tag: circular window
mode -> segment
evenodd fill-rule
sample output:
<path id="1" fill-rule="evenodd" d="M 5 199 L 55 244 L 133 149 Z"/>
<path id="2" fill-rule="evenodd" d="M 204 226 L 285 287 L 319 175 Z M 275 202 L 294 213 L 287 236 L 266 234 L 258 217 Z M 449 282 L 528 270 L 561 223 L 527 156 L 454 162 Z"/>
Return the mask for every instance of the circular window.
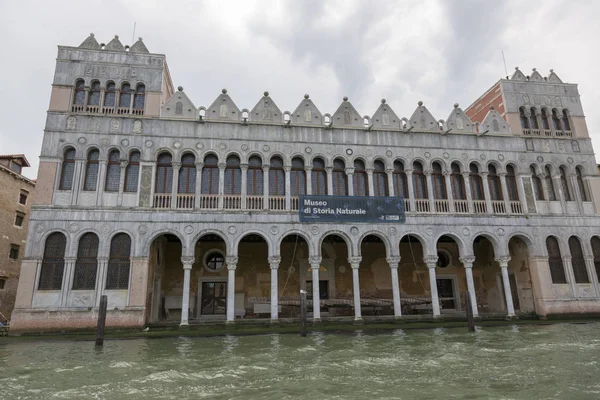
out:
<path id="1" fill-rule="evenodd" d="M 445 252 L 441 252 L 441 251 L 437 253 L 438 257 L 437 267 L 440 268 L 445 268 L 449 266 L 450 264 L 450 255 Z"/>
<path id="2" fill-rule="evenodd" d="M 212 272 L 218 271 L 222 269 L 225 263 L 225 258 L 223 254 L 219 251 L 209 251 L 206 255 L 204 259 L 204 265 L 206 269 Z"/>

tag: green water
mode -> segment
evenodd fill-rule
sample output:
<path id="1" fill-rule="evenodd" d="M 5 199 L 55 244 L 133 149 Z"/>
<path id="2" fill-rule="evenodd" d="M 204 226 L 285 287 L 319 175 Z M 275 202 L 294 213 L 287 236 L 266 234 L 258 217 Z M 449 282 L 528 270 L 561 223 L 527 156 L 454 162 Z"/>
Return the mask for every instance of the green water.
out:
<path id="1" fill-rule="evenodd" d="M 475 334 L 467 334 L 465 329 L 409 331 L 400 330 L 374 335 L 361 333 L 343 334 L 312 334 L 305 338 L 294 335 L 271 335 L 238 337 L 108 340 L 100 351 L 89 341 L 28 341 L 0 340 L 0 399 L 196 399 L 200 398 L 231 399 L 538 399 L 600 399 L 600 324 L 565 324 L 543 326 L 513 326 L 479 329 Z"/>

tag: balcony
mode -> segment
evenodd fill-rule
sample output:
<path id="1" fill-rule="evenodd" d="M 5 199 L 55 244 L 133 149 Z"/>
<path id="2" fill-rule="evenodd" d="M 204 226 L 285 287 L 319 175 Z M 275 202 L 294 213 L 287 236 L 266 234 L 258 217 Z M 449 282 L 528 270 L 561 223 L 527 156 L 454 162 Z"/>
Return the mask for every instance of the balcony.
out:
<path id="1" fill-rule="evenodd" d="M 71 105 L 71 112 L 76 113 L 100 114 L 107 115 L 127 115 L 144 116 L 144 109 L 130 109 L 130 107 L 119 107 L 117 108 L 109 106 L 89 105 L 86 106 L 82 105 Z"/>

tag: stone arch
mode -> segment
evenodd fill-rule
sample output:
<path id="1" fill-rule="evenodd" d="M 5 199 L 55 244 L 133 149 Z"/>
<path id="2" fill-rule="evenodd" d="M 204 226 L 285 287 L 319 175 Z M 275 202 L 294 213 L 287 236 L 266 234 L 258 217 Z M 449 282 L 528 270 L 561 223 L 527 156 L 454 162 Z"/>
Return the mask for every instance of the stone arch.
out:
<path id="1" fill-rule="evenodd" d="M 188 247 L 189 247 L 187 242 L 181 233 L 174 229 L 168 228 L 163 228 L 156 231 L 149 235 L 144 243 L 143 250 L 143 255 L 147 257 L 149 254 L 150 247 L 156 238 L 163 235 L 170 234 L 176 236 L 180 240 L 182 247 L 182 255 L 188 254 Z"/>
<path id="2" fill-rule="evenodd" d="M 279 255 L 281 245 L 285 237 L 293 235 L 297 235 L 305 240 L 308 246 L 309 252 L 309 257 L 318 253 L 314 246 L 314 243 L 308 233 L 298 229 L 291 229 L 284 232 L 280 235 L 276 241 L 275 246 L 276 252 L 277 253 L 273 255 Z"/>
<path id="3" fill-rule="evenodd" d="M 106 246 L 107 257 L 110 252 L 110 246 L 112 241 L 115 236 L 122 233 L 127 234 L 130 238 L 131 243 L 130 256 L 131 257 L 137 256 L 136 249 L 137 251 L 137 244 L 135 236 L 131 231 L 124 229 L 120 228 L 120 229 L 115 230 L 110 233 L 106 236 Z"/>
<path id="4" fill-rule="evenodd" d="M 319 237 L 318 244 L 318 253 L 315 253 L 315 255 L 322 256 L 321 251 L 323 244 L 324 239 L 328 236 L 338 236 L 342 238 L 345 242 L 347 247 L 348 253 L 348 257 L 352 257 L 357 254 L 356 248 L 356 244 L 352 240 L 350 236 L 344 232 L 339 230 L 331 230 L 326 232 Z"/>
<path id="5" fill-rule="evenodd" d="M 458 165 L 459 168 L 461 173 L 465 172 L 465 165 L 463 161 L 459 159 L 455 158 L 448 161 L 448 165 L 450 169 L 453 163 L 454 164 Z"/>
<path id="6" fill-rule="evenodd" d="M 52 228 L 42 234 L 36 244 L 37 244 L 35 250 L 30 250 L 26 249 L 27 252 L 30 252 L 37 257 L 41 259 L 43 258 L 47 238 L 54 233 L 62 233 L 65 237 L 66 240 L 65 245 L 65 257 L 69 257 L 68 252 L 72 243 L 72 239 L 71 235 L 67 230 L 60 228 Z"/>
<path id="7" fill-rule="evenodd" d="M 467 162 L 467 171 L 471 170 L 470 169 L 471 164 L 475 164 L 477 166 L 479 173 L 483 172 L 487 172 L 487 165 L 484 166 L 481 162 L 480 160 L 474 159 L 469 159 Z"/>
<path id="8" fill-rule="evenodd" d="M 244 158 L 242 154 L 239 151 L 235 150 L 231 150 L 224 153 L 224 155 L 223 160 L 219 159 L 219 162 L 226 162 L 227 159 L 231 156 L 237 156 L 239 159 L 241 164 L 243 162 Z M 262 156 L 261 159 L 263 158 Z"/>
<path id="9" fill-rule="evenodd" d="M 472 249 L 469 250 L 466 244 L 462 238 L 457 233 L 451 232 L 444 232 L 436 236 L 433 243 L 437 251 L 437 245 L 442 236 L 446 236 L 452 238 L 456 243 L 458 247 L 459 251 L 460 257 L 468 256 L 473 254 Z"/>
<path id="10" fill-rule="evenodd" d="M 479 231 L 471 235 L 471 252 L 473 252 L 473 244 L 475 239 L 479 236 L 481 236 L 489 240 L 493 247 L 494 251 L 494 257 L 497 258 L 508 255 L 508 247 L 499 239 L 494 235 L 488 232 L 484 231 Z"/>
<path id="11" fill-rule="evenodd" d="M 410 232 L 406 232 L 401 236 L 400 236 L 398 241 L 397 246 L 399 249 L 400 242 L 406 237 L 411 236 L 418 240 L 420 243 L 422 247 L 423 251 L 423 257 L 427 257 L 432 254 L 432 248 L 433 248 L 430 242 L 420 233 L 412 231 L 408 231 Z"/>
<path id="12" fill-rule="evenodd" d="M 389 256 L 397 255 L 398 252 L 393 252 L 393 248 L 392 244 L 387 236 L 380 231 L 375 230 L 371 230 L 362 234 L 359 239 L 357 245 L 357 255 L 362 257 L 362 251 L 361 246 L 362 248 L 363 240 L 368 236 L 374 236 L 379 238 L 383 243 L 385 247 L 386 251 L 386 257 L 391 257 Z"/>
<path id="13" fill-rule="evenodd" d="M 331 165 L 332 165 L 332 160 L 330 160 L 325 154 L 319 153 L 315 153 L 317 154 L 312 155 L 309 160 L 310 166 L 314 165 L 313 164 L 314 160 L 318 158 L 323 160 L 326 168 L 327 167 Z"/>
<path id="14" fill-rule="evenodd" d="M 273 245 L 267 234 L 259 230 L 253 229 L 254 230 L 249 230 L 242 233 L 235 239 L 234 244 L 231 249 L 233 251 L 237 254 L 241 241 L 246 237 L 251 235 L 255 235 L 260 236 L 264 240 L 267 245 L 268 251 L 268 256 L 270 257 L 274 255 L 274 250 Z"/>
<path id="15" fill-rule="evenodd" d="M 265 163 L 265 159 L 267 156 L 259 151 L 255 150 L 253 150 L 248 153 L 244 160 L 241 161 L 244 163 L 248 163 L 251 158 L 254 157 L 258 157 L 261 159 L 261 163 L 264 164 Z M 229 156 L 228 154 L 227 158 Z"/>
<path id="16" fill-rule="evenodd" d="M 498 174 L 506 171 L 503 165 L 499 162 L 495 160 L 489 160 L 486 164 L 486 169 L 485 171 L 487 172 L 490 165 L 494 166 L 496 169 L 496 171 Z"/>
<path id="17" fill-rule="evenodd" d="M 106 244 L 106 235 L 101 234 L 99 231 L 93 228 L 84 228 L 80 231 L 75 233 L 72 238 L 71 245 L 72 246 L 66 247 L 67 251 L 65 257 L 77 257 L 77 252 L 80 240 L 81 240 L 82 236 L 88 233 L 94 233 L 98 238 L 98 258 L 104 257 L 108 257 L 108 252 Z"/>
<path id="18" fill-rule="evenodd" d="M 570 251 L 568 247 L 568 243 L 566 243 L 562 240 L 561 239 L 561 235 L 559 234 L 551 233 L 547 235 L 546 235 L 543 240 L 543 246 L 544 256 L 547 257 L 549 256 L 547 248 L 547 239 L 551 237 L 553 237 L 557 242 L 559 246 L 561 257 L 565 257 L 565 255 L 570 254 Z M 571 236 L 570 234 L 569 237 Z"/>
<path id="19" fill-rule="evenodd" d="M 229 251 L 231 248 L 231 244 L 227 235 L 224 233 L 216 229 L 204 229 L 199 232 L 191 238 L 190 243 L 190 248 L 195 247 L 198 241 L 203 237 L 207 235 L 215 235 L 219 237 L 225 243 L 227 252 L 225 253 L 229 255 Z"/>
<path id="20" fill-rule="evenodd" d="M 383 163 L 385 169 L 393 168 L 393 162 L 390 164 L 389 160 L 386 160 L 384 157 L 380 156 L 375 156 L 371 161 L 367 167 L 371 167 L 374 168 L 375 162 L 379 161 Z"/>
<path id="21" fill-rule="evenodd" d="M 440 164 L 442 171 L 447 171 L 449 168 L 449 164 L 447 164 L 445 160 L 439 157 L 436 157 L 432 159 L 429 165 L 429 169 L 433 169 L 433 164 L 437 162 L 438 163 Z"/>
<path id="22" fill-rule="evenodd" d="M 268 157 L 266 154 L 264 158 L 268 158 L 269 165 L 273 157 L 278 157 L 282 160 L 284 165 L 288 165 L 291 159 L 290 159 L 282 152 L 278 151 L 275 151 L 268 153 Z"/>
<path id="23" fill-rule="evenodd" d="M 172 159 L 172 162 L 176 161 L 176 159 L 177 153 L 173 150 L 167 147 L 161 147 L 157 149 L 157 150 L 153 152 L 153 156 L 152 160 L 154 161 L 157 160 L 158 156 L 163 153 L 167 153 L 171 155 Z"/>
<path id="24" fill-rule="evenodd" d="M 188 154 L 192 154 L 195 158 L 195 162 L 199 161 L 200 160 L 199 155 L 194 149 L 186 148 L 179 151 L 177 159 L 173 161 L 177 161 L 180 162 L 184 156 Z"/>
<path id="25" fill-rule="evenodd" d="M 306 168 L 309 164 L 307 164 L 308 160 L 303 153 L 297 152 L 294 153 L 292 153 L 289 157 L 289 165 L 291 165 L 291 161 L 296 158 L 300 158 L 303 162 Z M 311 165 L 312 167 L 312 164 Z"/>

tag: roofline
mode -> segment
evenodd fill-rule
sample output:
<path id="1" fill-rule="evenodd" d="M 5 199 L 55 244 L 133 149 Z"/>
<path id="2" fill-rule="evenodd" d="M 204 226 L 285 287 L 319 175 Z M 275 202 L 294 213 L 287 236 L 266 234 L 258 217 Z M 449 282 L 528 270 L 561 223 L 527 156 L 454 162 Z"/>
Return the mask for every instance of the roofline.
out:
<path id="1" fill-rule="evenodd" d="M 8 154 L 6 155 L 0 155 L 0 159 L 11 159 L 9 160 L 16 159 L 20 159 L 24 160 L 25 164 L 21 166 L 28 167 L 30 167 L 31 166 L 24 154 Z"/>
<path id="2" fill-rule="evenodd" d="M 74 46 L 56 45 L 59 49 L 63 48 L 76 50 L 81 51 L 107 52 L 119 54 L 132 54 L 146 56 L 159 56 L 166 57 L 166 55 L 161 53 L 154 53 L 150 52 L 146 53 L 130 52 L 113 50 L 99 49 L 94 49 L 82 48 Z"/>
<path id="3" fill-rule="evenodd" d="M 9 173 L 15 177 L 24 181 L 30 184 L 35 187 L 36 183 L 35 181 L 28 178 L 11 170 L 11 169 L 6 167 L 2 165 L 0 165 L 0 171 L 5 171 Z"/>

